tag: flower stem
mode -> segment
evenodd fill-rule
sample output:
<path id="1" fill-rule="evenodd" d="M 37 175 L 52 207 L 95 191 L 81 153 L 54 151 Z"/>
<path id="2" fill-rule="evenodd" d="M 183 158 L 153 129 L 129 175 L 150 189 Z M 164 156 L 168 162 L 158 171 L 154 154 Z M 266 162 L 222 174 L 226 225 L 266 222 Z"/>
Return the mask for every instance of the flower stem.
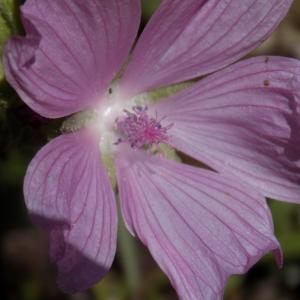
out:
<path id="1" fill-rule="evenodd" d="M 126 277 L 128 287 L 133 300 L 136 295 L 137 296 L 140 285 L 140 272 L 137 249 L 137 243 L 135 239 L 130 235 L 126 228 L 119 209 L 119 221 L 118 244 L 118 255 L 123 269 Z"/>

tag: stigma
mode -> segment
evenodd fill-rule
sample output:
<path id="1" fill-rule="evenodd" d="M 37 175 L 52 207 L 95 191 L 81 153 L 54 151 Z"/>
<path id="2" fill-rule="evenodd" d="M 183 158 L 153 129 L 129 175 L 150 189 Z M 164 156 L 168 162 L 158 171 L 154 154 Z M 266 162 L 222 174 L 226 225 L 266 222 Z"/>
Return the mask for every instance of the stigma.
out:
<path id="1" fill-rule="evenodd" d="M 142 148 L 146 148 L 148 149 L 155 145 L 157 146 L 161 143 L 165 143 L 169 140 L 168 131 L 174 124 L 170 124 L 166 126 L 162 126 L 161 121 L 163 120 L 158 120 L 156 116 L 148 116 L 148 107 L 136 105 L 132 107 L 130 111 L 126 109 L 123 110 L 123 115 L 116 118 L 115 123 L 116 129 L 120 135 L 119 139 L 114 143 L 117 145 L 121 143 L 128 143 L 131 148 L 141 149 Z"/>
<path id="2" fill-rule="evenodd" d="M 165 126 L 162 125 L 163 118 L 158 119 L 156 112 L 148 110 L 148 105 L 150 102 L 147 94 L 142 94 L 130 99 L 125 99 L 120 91 L 115 87 L 111 87 L 108 92 L 95 111 L 97 116 L 94 124 L 98 130 L 100 137 L 100 148 L 102 153 L 113 153 L 119 149 L 119 144 L 129 144 L 130 147 L 136 149 L 151 149 L 161 143 L 166 143 L 169 139 L 168 130 L 174 125 L 172 124 Z"/>

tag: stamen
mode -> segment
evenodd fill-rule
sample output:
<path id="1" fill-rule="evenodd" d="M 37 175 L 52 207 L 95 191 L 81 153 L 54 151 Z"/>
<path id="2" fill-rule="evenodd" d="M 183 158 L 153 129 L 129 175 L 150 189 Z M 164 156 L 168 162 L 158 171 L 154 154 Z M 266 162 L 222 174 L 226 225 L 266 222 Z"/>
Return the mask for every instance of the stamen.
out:
<path id="1" fill-rule="evenodd" d="M 163 142 L 167 142 L 169 138 L 167 132 L 173 125 L 173 124 L 163 127 L 160 122 L 163 120 L 157 120 L 157 116 L 154 118 L 147 115 L 148 107 L 136 106 L 132 107 L 132 112 L 124 109 L 125 116 L 116 119 L 115 123 L 118 130 L 123 135 L 114 143 L 117 145 L 123 142 L 129 143 L 132 148 L 152 147 L 153 145 L 157 145 Z"/>

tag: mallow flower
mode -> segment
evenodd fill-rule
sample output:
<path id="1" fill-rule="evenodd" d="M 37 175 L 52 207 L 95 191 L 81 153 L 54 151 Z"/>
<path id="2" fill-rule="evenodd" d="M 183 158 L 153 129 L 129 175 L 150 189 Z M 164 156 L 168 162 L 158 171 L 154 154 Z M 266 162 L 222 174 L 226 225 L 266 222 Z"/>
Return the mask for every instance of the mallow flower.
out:
<path id="1" fill-rule="evenodd" d="M 25 201 L 33 222 L 49 231 L 50 255 L 57 266 L 59 287 L 66 292 L 75 292 L 89 287 L 100 280 L 111 266 L 116 251 L 117 211 L 114 197 L 113 176 L 107 173 L 115 173 L 122 214 L 128 230 L 145 244 L 160 267 L 167 275 L 182 300 L 221 299 L 226 281 L 230 275 L 244 273 L 267 252 L 274 251 L 280 265 L 281 261 L 280 247 L 273 233 L 272 219 L 264 197 L 296 203 L 300 201 L 300 152 L 299 133 L 300 64 L 298 60 L 281 57 L 255 57 L 232 64 L 250 52 L 269 36 L 286 14 L 291 4 L 292 0 L 164 0 L 147 25 L 130 54 L 139 26 L 141 10 L 140 0 L 27 0 L 21 9 L 22 20 L 26 33 L 25 37 L 14 37 L 6 45 L 4 60 L 6 78 L 27 105 L 42 116 L 49 118 L 60 118 L 80 112 L 69 123 L 67 132 L 51 141 L 39 151 L 28 167 L 24 185 Z M 173 95 L 157 102 L 150 101 L 149 91 L 205 76 L 209 75 Z M 166 144 L 204 163 L 210 168 L 200 168 L 178 162 L 167 157 Z M 107 166 L 111 158 L 113 169 Z"/>

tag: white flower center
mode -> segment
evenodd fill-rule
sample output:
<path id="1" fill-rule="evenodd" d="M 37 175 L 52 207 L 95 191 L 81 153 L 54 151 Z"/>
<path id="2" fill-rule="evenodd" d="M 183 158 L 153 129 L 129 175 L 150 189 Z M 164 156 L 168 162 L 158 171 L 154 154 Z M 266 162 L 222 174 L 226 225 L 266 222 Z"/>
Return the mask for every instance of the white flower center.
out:
<path id="1" fill-rule="evenodd" d="M 147 100 L 147 95 L 145 94 L 135 97 L 131 99 L 126 99 L 122 98 L 122 94 L 116 88 L 110 88 L 105 98 L 95 110 L 96 116 L 96 126 L 100 133 L 100 148 L 102 153 L 113 152 L 117 146 L 117 143 L 120 138 L 120 133 L 116 125 L 116 121 L 119 117 L 123 115 L 125 110 L 131 110 L 133 106 L 140 105 L 146 105 L 148 101 Z"/>

